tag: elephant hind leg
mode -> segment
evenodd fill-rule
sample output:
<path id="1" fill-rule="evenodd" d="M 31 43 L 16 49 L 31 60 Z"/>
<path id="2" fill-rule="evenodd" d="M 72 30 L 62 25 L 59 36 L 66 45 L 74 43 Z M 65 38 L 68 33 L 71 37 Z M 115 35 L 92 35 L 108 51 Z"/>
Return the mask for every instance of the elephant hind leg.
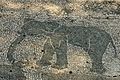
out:
<path id="1" fill-rule="evenodd" d="M 96 56 L 95 55 L 93 59 L 92 57 L 92 68 L 90 70 L 91 72 L 95 72 L 100 74 L 105 72 L 106 71 L 102 63 L 102 56 L 98 57 Z"/>
<path id="2" fill-rule="evenodd" d="M 105 72 L 105 69 L 103 65 L 102 60 L 103 55 L 105 52 L 108 45 L 110 41 L 109 40 L 106 36 L 98 36 L 98 38 L 94 37 L 96 38 L 92 37 L 94 38 L 91 38 L 90 42 L 90 46 L 88 52 L 89 55 L 92 61 L 92 67 L 91 71 L 95 72 L 99 74 L 101 74 Z"/>
<path id="3" fill-rule="evenodd" d="M 92 61 L 92 69 L 89 71 L 95 72 L 99 74 L 101 74 L 105 72 L 106 71 L 103 65 L 102 60 L 103 55 L 106 49 L 107 48 L 102 49 L 101 48 L 97 49 L 93 49 L 93 51 L 91 50 L 90 49 L 88 53 Z"/>

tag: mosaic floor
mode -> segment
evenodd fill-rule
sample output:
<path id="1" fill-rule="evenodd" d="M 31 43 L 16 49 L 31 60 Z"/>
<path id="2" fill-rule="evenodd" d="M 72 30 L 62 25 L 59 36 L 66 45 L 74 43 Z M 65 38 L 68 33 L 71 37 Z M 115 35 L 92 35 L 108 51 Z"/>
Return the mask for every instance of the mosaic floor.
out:
<path id="1" fill-rule="evenodd" d="M 120 22 L 120 1 L 115 0 L 111 0 L 107 1 L 101 0 L 97 1 L 97 0 L 92 1 L 88 0 L 1 0 L 0 5 L 0 64 L 0 80 L 120 80 Z"/>

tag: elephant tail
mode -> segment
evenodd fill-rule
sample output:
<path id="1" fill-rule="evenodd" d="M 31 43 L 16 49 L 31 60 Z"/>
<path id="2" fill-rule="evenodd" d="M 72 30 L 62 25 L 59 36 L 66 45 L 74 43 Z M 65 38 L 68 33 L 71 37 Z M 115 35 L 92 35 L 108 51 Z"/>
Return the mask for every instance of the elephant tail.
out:
<path id="1" fill-rule="evenodd" d="M 113 47 L 115 52 L 114 57 L 117 58 L 118 57 L 117 54 L 117 50 L 112 38 L 111 37 L 110 41 Z"/>

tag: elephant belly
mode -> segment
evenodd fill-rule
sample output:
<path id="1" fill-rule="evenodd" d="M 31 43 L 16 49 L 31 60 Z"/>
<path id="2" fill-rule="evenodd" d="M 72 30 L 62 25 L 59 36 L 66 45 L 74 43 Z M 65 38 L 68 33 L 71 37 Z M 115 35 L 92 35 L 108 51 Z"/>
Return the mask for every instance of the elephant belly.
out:
<path id="1" fill-rule="evenodd" d="M 87 34 L 85 34 L 85 32 L 75 32 L 75 33 L 69 34 L 69 36 L 68 36 L 68 43 L 72 44 L 72 45 L 75 45 L 75 46 L 86 47 L 88 46 L 89 39 L 88 38 L 89 38 Z M 76 34 L 75 34 L 76 33 Z"/>

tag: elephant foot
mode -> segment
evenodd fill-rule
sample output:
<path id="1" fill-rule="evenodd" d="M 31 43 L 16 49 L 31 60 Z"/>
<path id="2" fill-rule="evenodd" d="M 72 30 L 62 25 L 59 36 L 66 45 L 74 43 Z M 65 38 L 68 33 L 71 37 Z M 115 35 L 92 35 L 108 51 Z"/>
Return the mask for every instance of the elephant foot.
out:
<path id="1" fill-rule="evenodd" d="M 37 60 L 36 64 L 42 66 L 47 66 L 51 65 L 51 62 L 42 60 L 38 61 Z"/>
<path id="2" fill-rule="evenodd" d="M 63 69 L 67 68 L 67 64 L 62 65 L 62 66 L 58 64 L 54 64 L 50 67 L 58 69 Z"/>
<path id="3" fill-rule="evenodd" d="M 91 72 L 95 72 L 99 74 L 102 74 L 107 71 L 105 70 L 107 69 L 103 68 L 99 69 L 91 68 L 90 70 Z"/>

